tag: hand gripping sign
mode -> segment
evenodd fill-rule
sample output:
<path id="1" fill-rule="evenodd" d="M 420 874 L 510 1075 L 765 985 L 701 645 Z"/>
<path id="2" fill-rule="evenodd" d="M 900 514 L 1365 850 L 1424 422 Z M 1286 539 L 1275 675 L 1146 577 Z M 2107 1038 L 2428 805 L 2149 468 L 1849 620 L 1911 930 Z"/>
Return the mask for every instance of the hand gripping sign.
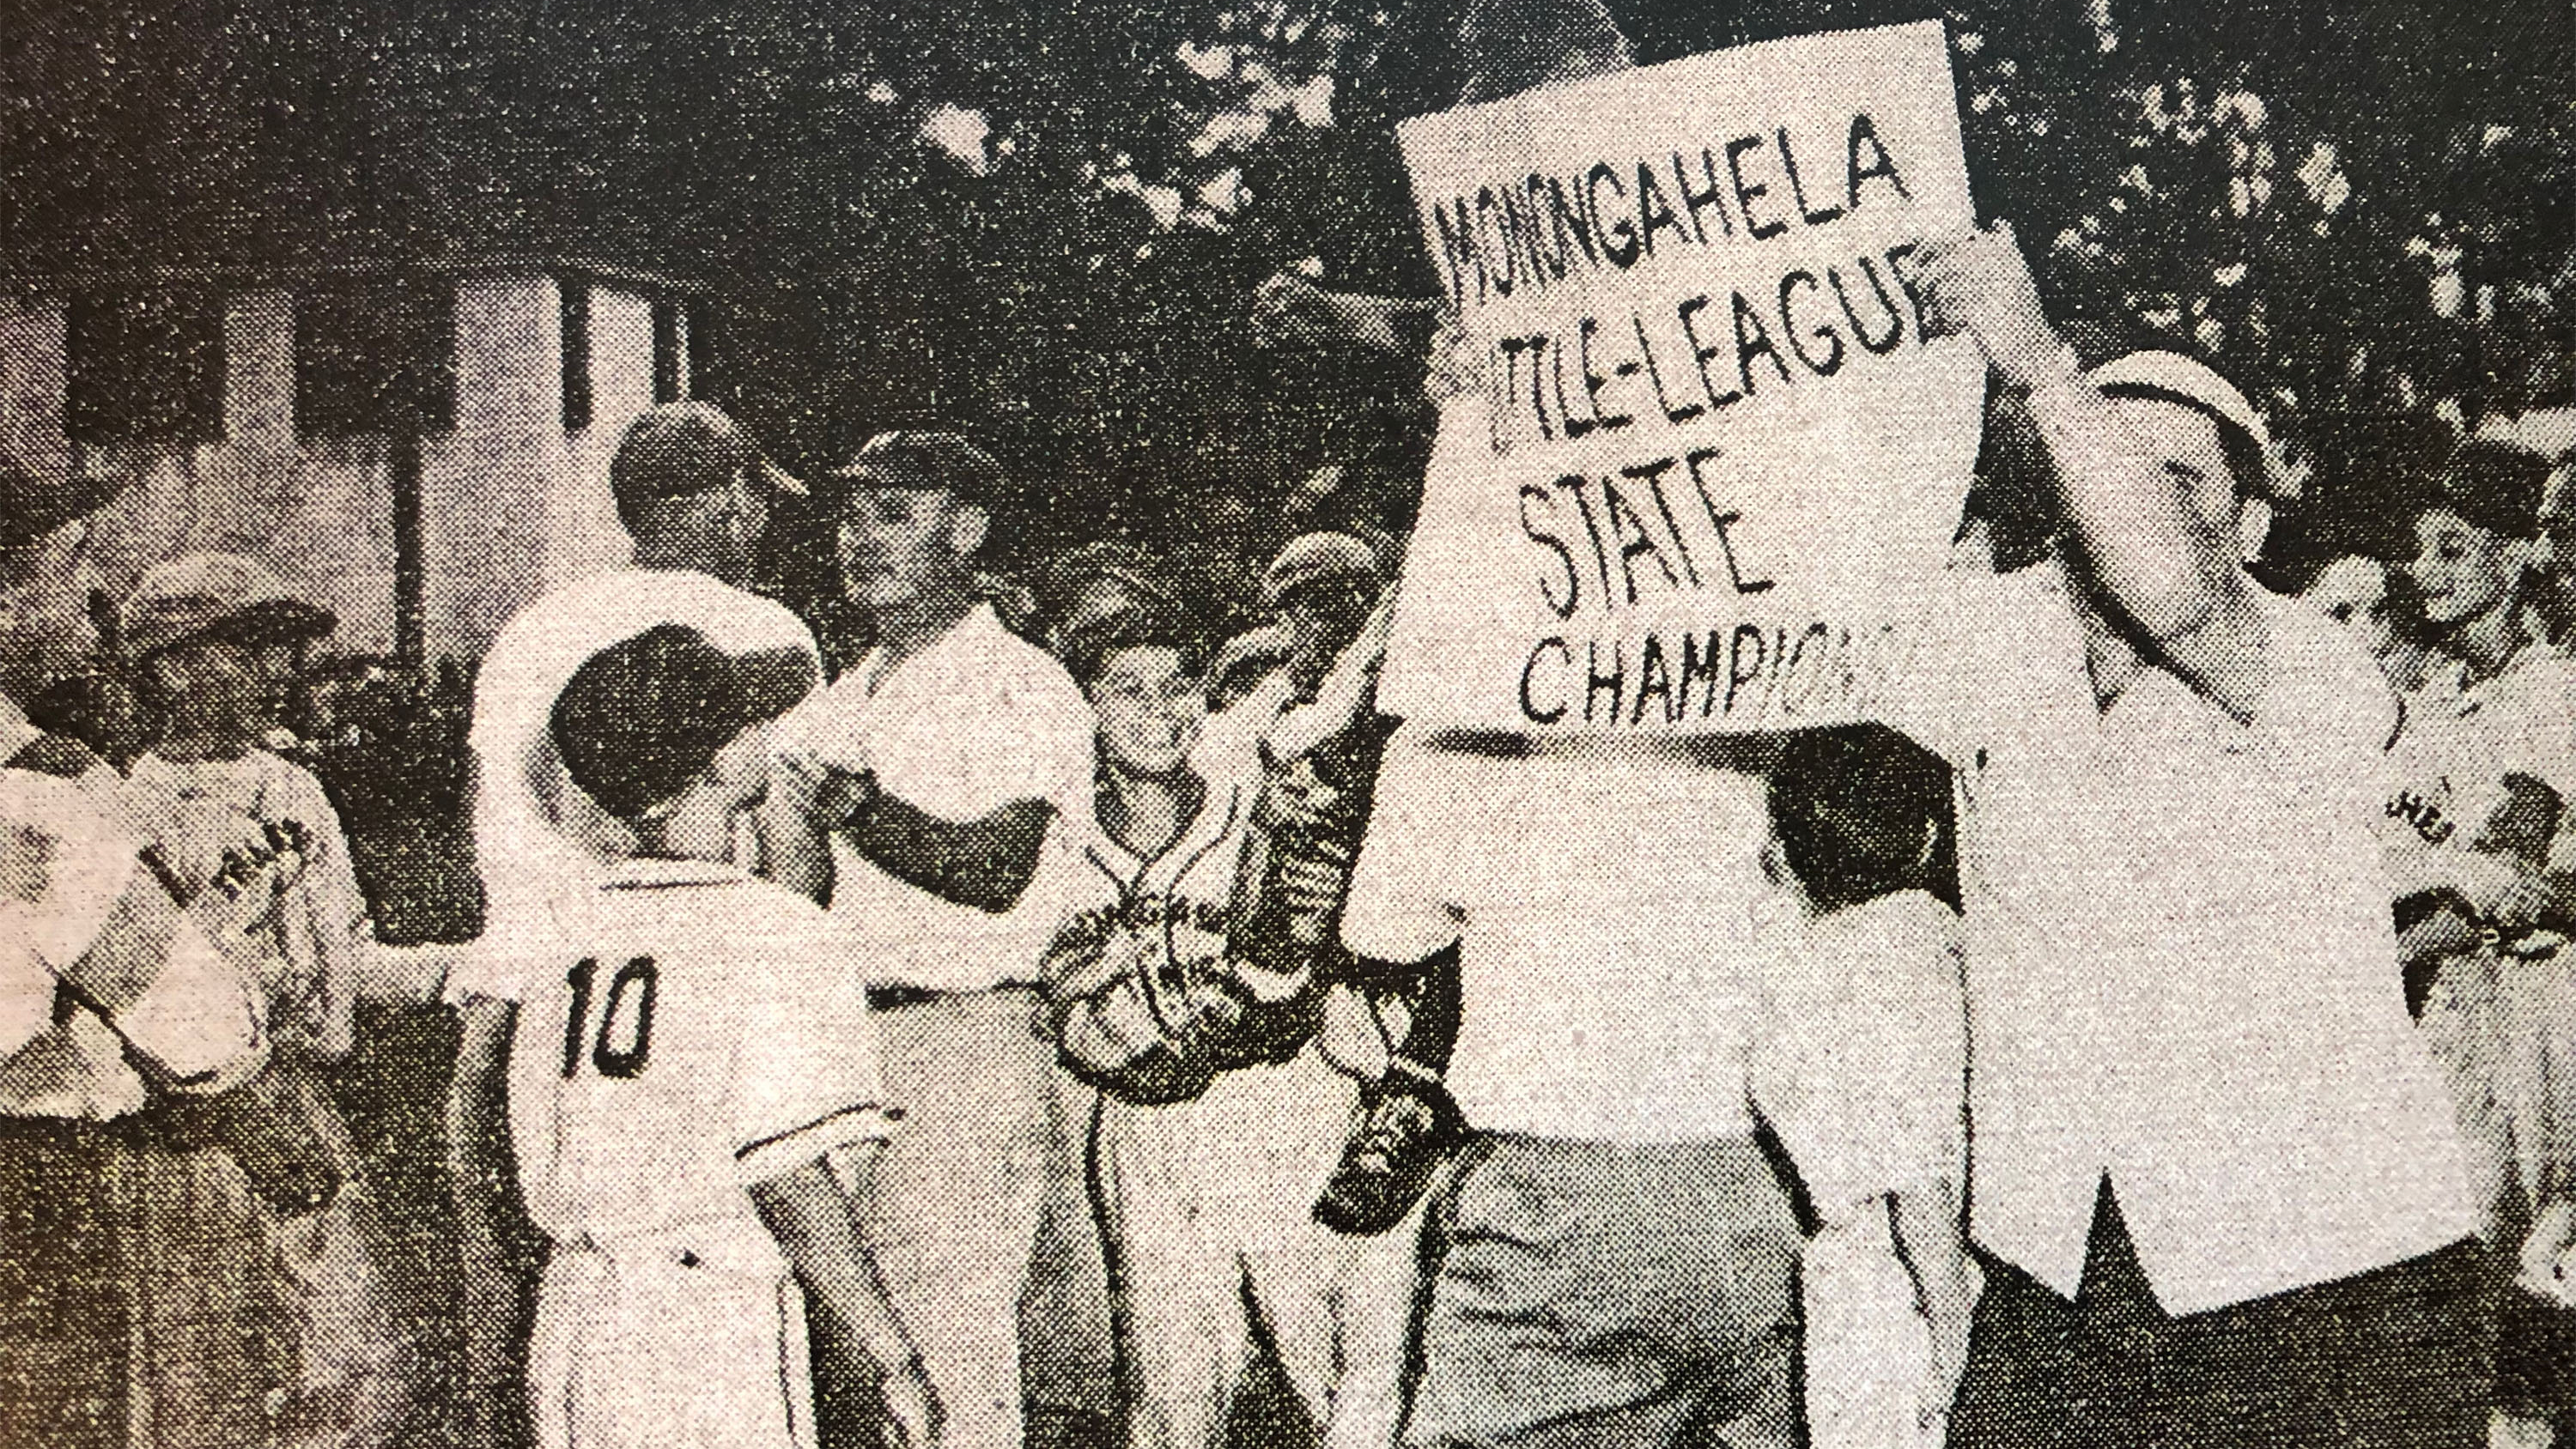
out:
<path id="1" fill-rule="evenodd" d="M 1943 29 L 1928 23 L 1780 41 L 1686 59 L 1418 119 L 1399 131 L 1424 234 L 1457 313 L 1468 391 L 1445 405 L 1420 519 L 1404 570 L 1381 707 L 1414 722 L 1464 728 L 1634 733 L 1765 730 L 1866 718 L 1904 682 L 1910 622 L 1945 561 L 1978 447 L 1985 367 L 1966 340 L 1925 341 L 1914 286 L 1921 240 L 1974 223 Z"/>

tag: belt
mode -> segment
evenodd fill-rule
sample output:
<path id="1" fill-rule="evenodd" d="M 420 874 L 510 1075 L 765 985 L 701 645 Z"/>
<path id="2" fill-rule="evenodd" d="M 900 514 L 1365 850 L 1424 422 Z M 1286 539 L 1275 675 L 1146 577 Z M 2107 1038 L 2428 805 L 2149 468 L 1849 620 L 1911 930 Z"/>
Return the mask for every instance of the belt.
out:
<path id="1" fill-rule="evenodd" d="M 867 988 L 867 1002 L 872 1011 L 888 1012 L 927 1004 L 973 999 L 1006 993 L 1023 993 L 1033 996 L 1040 990 L 1034 983 L 1012 981 L 998 983 L 991 987 L 962 990 L 935 988 L 900 982 L 874 983 Z"/>

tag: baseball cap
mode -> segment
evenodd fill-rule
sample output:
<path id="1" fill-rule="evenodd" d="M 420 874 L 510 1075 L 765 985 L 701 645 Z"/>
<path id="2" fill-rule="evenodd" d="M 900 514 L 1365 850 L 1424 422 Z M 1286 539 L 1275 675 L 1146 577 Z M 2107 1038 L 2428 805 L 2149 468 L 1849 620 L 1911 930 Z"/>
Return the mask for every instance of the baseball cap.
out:
<path id="1" fill-rule="evenodd" d="M 1275 622 L 1262 625 L 1228 639 L 1218 651 L 1208 671 L 1212 683 L 1221 688 L 1231 683 L 1248 683 L 1286 663 L 1294 653 L 1295 639 L 1287 625 Z"/>
<path id="2" fill-rule="evenodd" d="M 1289 541 L 1264 572 L 1261 588 L 1265 606 L 1275 608 L 1300 589 L 1325 579 L 1344 578 L 1376 582 L 1380 579 L 1378 553 L 1368 542 L 1348 533 L 1326 531 L 1303 534 Z"/>
<path id="3" fill-rule="evenodd" d="M 18 548 L 38 542 L 62 526 L 93 513 L 124 489 L 124 479 L 71 475 L 56 479 L 45 478 L 14 460 L 0 456 L 0 549 Z"/>
<path id="4" fill-rule="evenodd" d="M 900 429 L 876 433 L 848 461 L 827 475 L 843 494 L 859 488 L 882 487 L 945 491 L 992 514 L 1012 501 L 1013 490 L 1010 478 L 998 460 L 960 434 L 945 430 Z"/>
<path id="5" fill-rule="evenodd" d="M 2258 410 L 2240 390 L 2209 366 L 2189 356 L 2167 350 L 2132 351 L 2088 370 L 2084 378 L 2105 395 L 2159 398 L 2197 409 L 2236 434 L 2236 440 L 2247 452 L 2254 476 L 2241 480 L 2246 488 L 2278 503 L 2297 502 L 2300 487 L 2275 454 L 2269 429 Z"/>
<path id="6" fill-rule="evenodd" d="M 623 511 L 641 502 L 689 496 L 722 488 L 745 475 L 778 491 L 803 496 L 805 486 L 770 462 L 722 409 L 699 400 L 659 404 L 640 413 L 626 428 L 610 466 L 610 486 Z"/>
<path id="7" fill-rule="evenodd" d="M 2474 526 L 2508 537 L 2531 538 L 2541 531 L 2541 507 L 2552 465 L 2551 460 L 2512 443 L 2475 438 L 2458 446 L 2436 474 L 2429 505 L 2447 509 Z"/>
<path id="8" fill-rule="evenodd" d="M 129 656 L 138 661 L 180 644 L 208 636 L 246 644 L 301 641 L 322 637 L 337 626 L 334 614 L 257 560 L 240 555 L 210 552 L 187 555 L 164 562 L 147 571 L 119 612 L 120 633 Z"/>
<path id="9" fill-rule="evenodd" d="M 550 714 L 550 732 L 570 779 L 611 815 L 633 820 L 680 793 L 745 729 L 778 717 L 802 699 L 817 682 L 812 660 L 799 650 L 781 650 L 729 655 L 694 628 L 666 623 L 593 653 L 560 692 Z"/>

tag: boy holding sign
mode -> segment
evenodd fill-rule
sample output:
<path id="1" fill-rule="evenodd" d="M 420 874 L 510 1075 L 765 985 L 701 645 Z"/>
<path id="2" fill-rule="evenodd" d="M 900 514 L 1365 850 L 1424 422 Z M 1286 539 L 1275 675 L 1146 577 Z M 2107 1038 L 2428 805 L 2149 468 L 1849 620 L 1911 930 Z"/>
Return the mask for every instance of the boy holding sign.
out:
<path id="1" fill-rule="evenodd" d="M 2133 353 L 2085 372 L 2049 325 L 2012 231 L 2000 225 L 1928 247 L 1922 287 L 1931 328 L 1968 332 L 2039 427 L 2060 534 L 2055 558 L 2014 576 L 1957 579 L 1958 595 L 1935 606 L 1960 636 L 1893 719 L 1958 769 L 1972 1051 L 1972 1236 L 1995 1262 L 1957 1417 L 1967 1443 L 2397 1444 L 2474 1442 L 2479 1432 L 2474 1214 L 2465 1157 L 2436 1067 L 2408 1022 L 2376 833 L 2382 748 L 2397 717 L 2391 693 L 2366 652 L 2321 615 L 2262 590 L 2244 569 L 2280 492 L 2262 420 L 2242 394 L 2206 366 L 2172 353 Z"/>

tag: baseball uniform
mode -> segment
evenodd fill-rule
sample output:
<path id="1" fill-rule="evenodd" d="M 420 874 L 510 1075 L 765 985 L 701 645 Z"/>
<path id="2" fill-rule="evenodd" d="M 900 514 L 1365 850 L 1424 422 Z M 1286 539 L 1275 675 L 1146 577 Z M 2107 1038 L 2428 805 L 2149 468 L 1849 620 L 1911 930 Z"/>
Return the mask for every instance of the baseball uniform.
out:
<path id="1" fill-rule="evenodd" d="M 547 969 L 527 978 L 510 1067 L 510 1108 L 519 1172 L 531 1217 L 551 1240 L 529 1369 L 534 1422 L 546 1449 L 785 1449 L 814 1443 L 800 1291 L 746 1189 L 861 1141 L 884 1140 L 889 1122 L 864 984 L 849 967 L 859 946 L 820 907 L 725 863 L 637 858 L 611 864 L 592 886 L 557 899 Z"/>
<path id="2" fill-rule="evenodd" d="M 1099 1207 L 1111 1237 L 1128 1399 L 1128 1442 L 1135 1449 L 1212 1449 L 1221 1444 L 1254 1347 L 1254 1322 L 1264 1327 L 1292 1386 L 1335 1449 L 1384 1449 L 1396 1433 L 1419 1236 L 1408 1231 L 1349 1238 L 1317 1223 L 1310 1210 L 1346 1145 L 1358 1100 L 1358 1083 L 1328 1065 L 1310 1040 L 1284 1061 L 1258 1061 L 1224 1070 L 1195 1098 L 1157 1106 L 1102 1097 L 1093 1139 Z M 1127 937 L 1168 955 L 1222 956 L 1228 909 L 1261 776 L 1255 756 L 1236 751 L 1232 771 L 1209 770 L 1209 791 L 1179 837 L 1151 858 L 1127 848 L 1088 811 L 1063 819 L 1050 843 L 1049 872 L 1069 910 L 1068 938 Z M 1202 769 L 1225 753 L 1200 751 Z"/>
<path id="3" fill-rule="evenodd" d="M 885 992 L 890 1005 L 877 1017 L 888 1085 L 910 1114 L 905 1131 L 878 1163 L 868 1233 L 892 1299 L 915 1337 L 948 1414 L 949 1443 L 959 1449 L 1016 1449 L 1022 1438 L 1018 1306 L 1029 1282 L 1040 1220 L 1053 1095 L 1053 1059 L 1037 1035 L 1033 983 L 1056 921 L 1033 890 L 999 913 L 950 901 L 891 876 L 835 837 L 832 914 L 866 944 L 848 956 L 845 969 Z M 781 720 L 772 736 L 781 749 L 810 751 L 828 764 L 873 772 L 884 794 L 943 820 L 975 821 L 1014 801 L 1046 800 L 1068 815 L 1091 781 L 1093 720 L 1089 706 L 1057 660 L 1008 632 L 989 606 L 977 606 L 938 640 L 887 670 L 873 652 Z"/>
<path id="4" fill-rule="evenodd" d="M 820 661 L 811 631 L 787 608 L 695 571 L 626 568 L 584 578 L 547 593 L 511 619 L 487 650 L 476 678 L 471 742 L 475 763 L 474 825 L 477 861 L 486 896 L 485 931 L 446 986 L 451 1003 L 472 995 L 515 1001 L 521 965 L 544 938 L 545 903 L 556 890 L 590 879 L 621 843 L 624 831 L 566 781 L 547 732 L 551 710 L 564 685 L 586 660 L 606 646 L 666 623 L 693 626 L 728 653 L 794 648 Z"/>
<path id="5" fill-rule="evenodd" d="M 349 1129 L 320 1074 L 353 1046 L 355 983 L 374 938 L 338 816 L 312 773 L 264 749 L 229 760 L 177 761 L 146 753 L 117 792 L 128 827 L 151 842 L 178 885 L 201 898 L 234 889 L 244 903 L 268 903 L 225 926 L 216 944 L 253 987 L 274 1051 L 270 1085 L 291 1092 L 313 1156 L 347 1184 L 320 1209 L 289 1213 L 266 1202 L 235 1155 L 189 1128 L 135 1138 L 124 1157 L 136 1213 L 137 1343 L 131 1393 L 139 1443 L 172 1448 L 267 1442 L 270 1397 L 345 1386 L 375 1405 L 398 1405 L 410 1391 L 410 1355 L 389 1264 Z"/>
<path id="6" fill-rule="evenodd" d="M 0 1300 L 13 1306 L 0 1330 L 0 1443 L 98 1443 L 99 1415 L 120 1397 L 129 1306 L 115 1266 L 123 1253 L 120 1175 L 110 1170 L 120 1129 L 100 1126 L 144 1109 L 151 1093 L 128 1053 L 130 1047 L 192 1093 L 221 1092 L 250 1077 L 266 1059 L 266 1038 L 244 977 L 185 915 L 158 961 L 134 963 L 154 972 L 110 1018 L 76 999 L 63 976 L 78 969 L 129 889 L 154 890 L 113 811 L 114 774 L 63 741 L 26 729 L 8 700 L 1 702 L 0 747 L 0 980 Z"/>

